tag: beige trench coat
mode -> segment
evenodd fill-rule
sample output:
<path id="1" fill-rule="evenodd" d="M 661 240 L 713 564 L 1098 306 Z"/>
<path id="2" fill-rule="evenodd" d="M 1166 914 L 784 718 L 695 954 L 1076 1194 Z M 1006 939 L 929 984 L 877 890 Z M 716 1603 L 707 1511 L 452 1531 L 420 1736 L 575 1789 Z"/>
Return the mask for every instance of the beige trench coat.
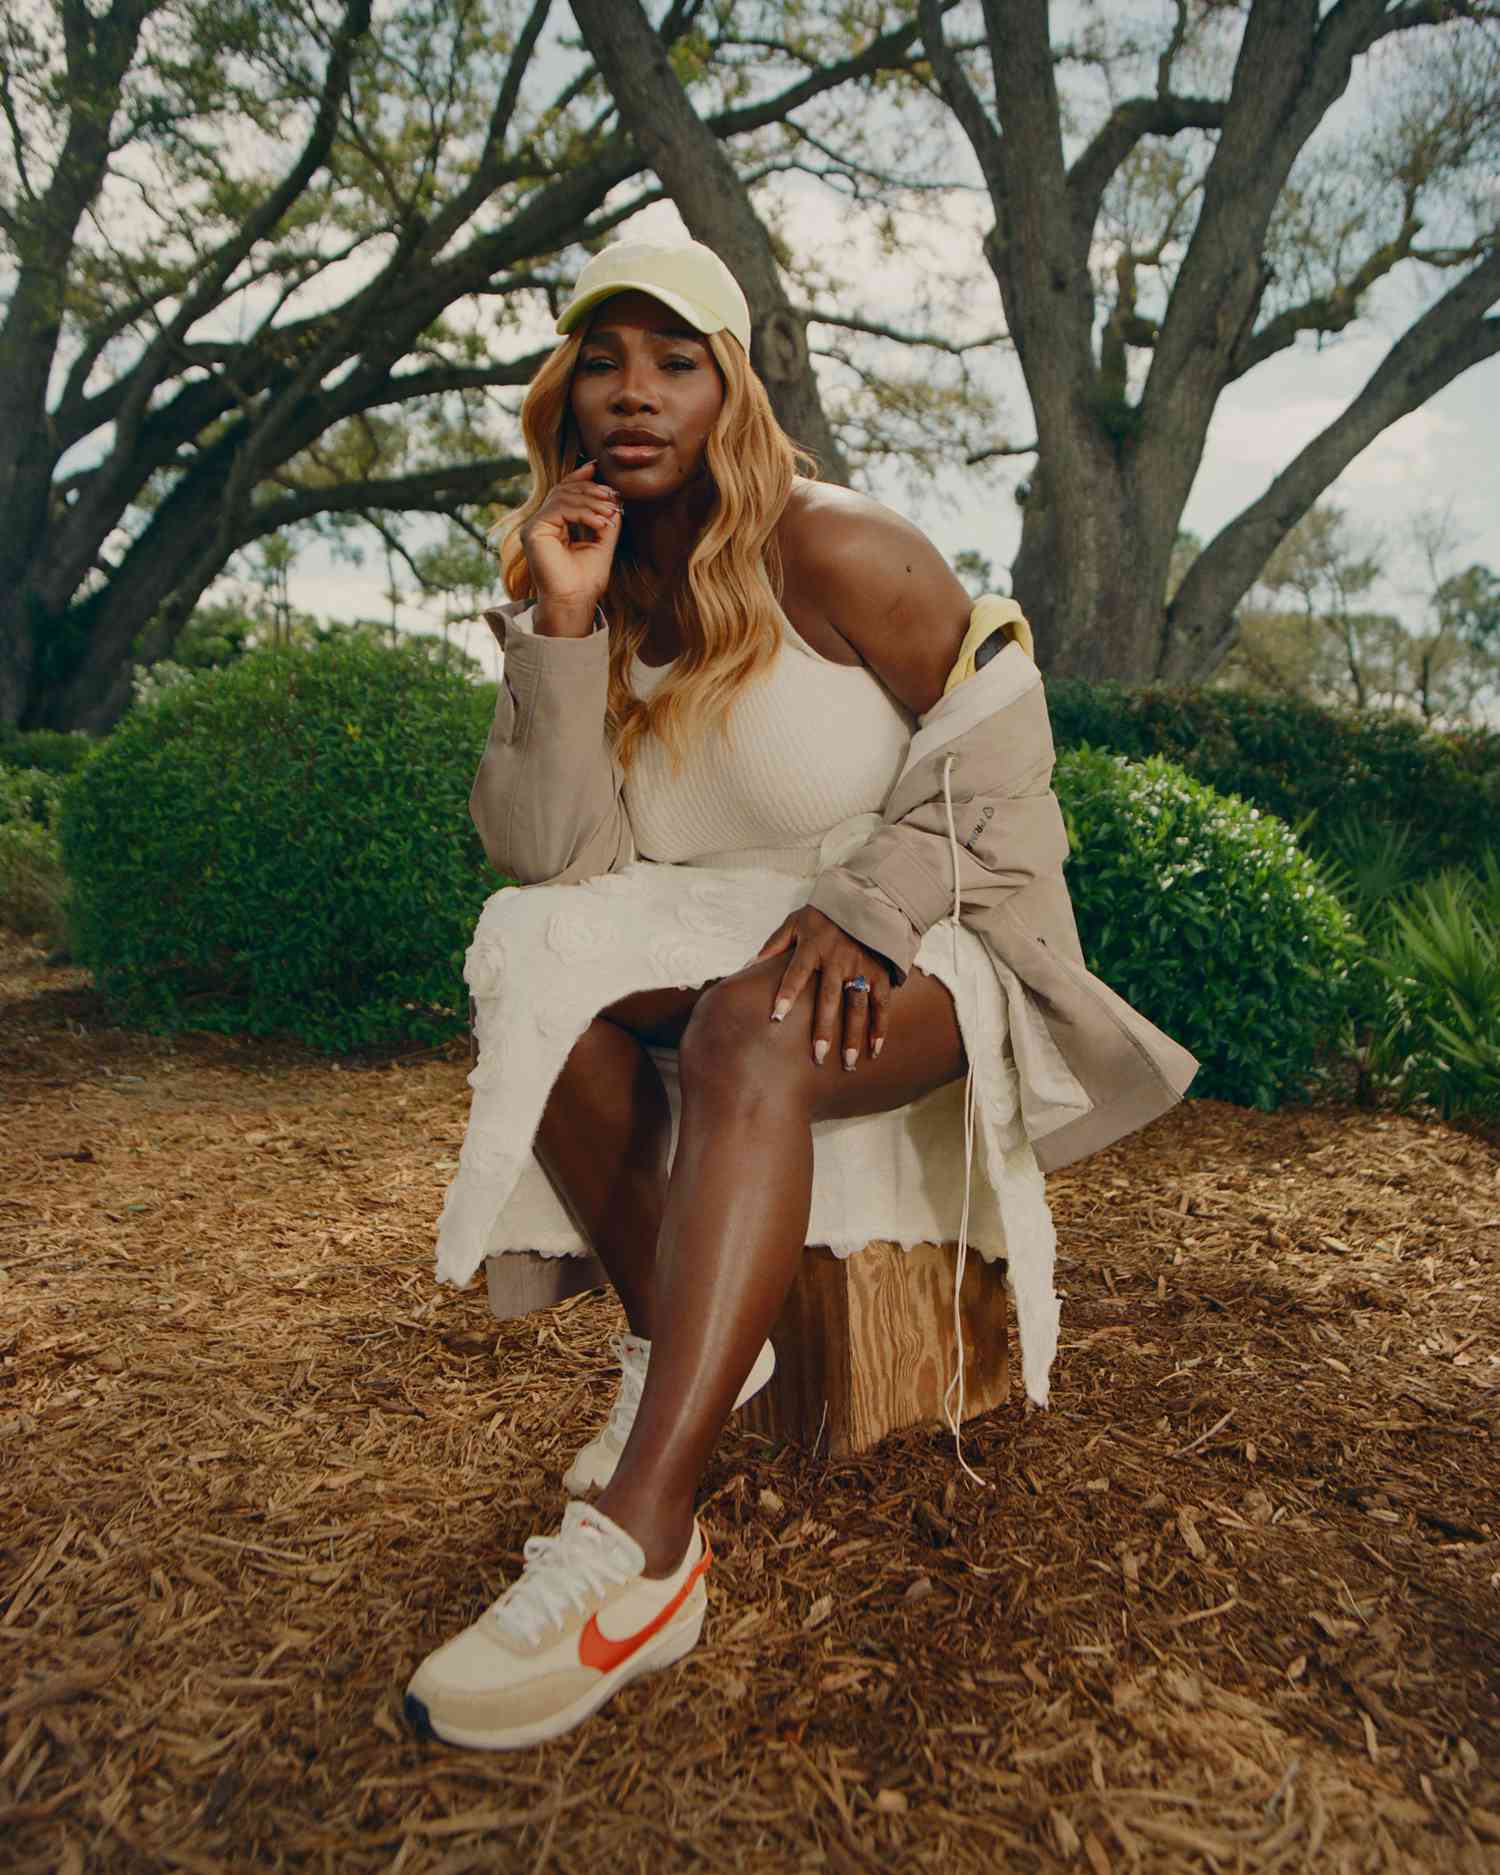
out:
<path id="1" fill-rule="evenodd" d="M 1041 676 L 1020 642 L 1012 641 L 979 672 L 947 694 L 919 721 L 905 767 L 883 809 L 882 824 L 849 858 L 819 875 L 809 901 L 862 944 L 887 958 L 902 981 L 926 930 L 953 912 L 955 845 L 962 923 L 978 935 L 998 967 L 1012 973 L 1082 1092 L 1083 1112 L 1025 1100 L 1051 1130 L 1028 1133 L 1038 1164 L 1047 1173 L 1108 1146 L 1159 1116 L 1182 1098 L 1200 1063 L 1086 969 L 1062 866 L 1070 848 L 1051 780 L 1055 755 Z M 529 607 L 514 602 L 484 614 L 507 654 L 495 715 L 469 804 L 490 862 L 523 884 L 576 882 L 626 865 L 637 856 L 621 793 L 623 777 L 604 730 L 609 641 L 602 627 L 581 639 L 541 637 L 529 630 Z M 946 771 L 956 838 L 951 840 L 943 787 Z"/>

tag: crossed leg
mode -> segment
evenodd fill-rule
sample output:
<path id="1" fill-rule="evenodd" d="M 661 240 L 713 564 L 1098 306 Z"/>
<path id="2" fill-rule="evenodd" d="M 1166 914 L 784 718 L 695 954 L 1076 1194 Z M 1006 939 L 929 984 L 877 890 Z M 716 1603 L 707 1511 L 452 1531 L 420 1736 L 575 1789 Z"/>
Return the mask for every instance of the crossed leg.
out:
<path id="1" fill-rule="evenodd" d="M 915 970 L 892 1000 L 887 1042 L 880 1057 L 843 1071 L 837 1050 L 819 1067 L 811 1055 L 812 995 L 804 994 L 781 1025 L 768 1018 L 786 960 L 777 956 L 697 991 L 654 992 L 623 999 L 590 1025 L 555 1085 L 537 1139 L 538 1156 L 615 1282 L 634 1330 L 652 1338 L 652 1355 L 633 1431 L 599 1506 L 642 1544 L 648 1574 L 669 1574 L 690 1541 L 698 1481 L 740 1388 L 781 1307 L 803 1251 L 811 1201 L 813 1121 L 890 1111 L 963 1073 L 965 1059 L 951 996 L 937 980 Z M 668 1114 L 665 1092 L 644 1044 L 677 1041 L 683 1110 L 676 1157 L 667 1178 Z"/>

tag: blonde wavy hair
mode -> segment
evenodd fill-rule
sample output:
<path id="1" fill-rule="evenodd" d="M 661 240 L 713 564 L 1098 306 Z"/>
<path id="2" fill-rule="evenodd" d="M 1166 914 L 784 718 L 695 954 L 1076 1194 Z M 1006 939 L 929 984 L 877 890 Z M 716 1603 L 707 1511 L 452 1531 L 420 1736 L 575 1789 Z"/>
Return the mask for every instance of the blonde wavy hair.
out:
<path id="1" fill-rule="evenodd" d="M 630 689 L 631 661 L 646 639 L 649 605 L 658 592 L 632 552 L 628 526 L 622 530 L 603 603 L 610 634 L 607 724 L 617 758 L 625 769 L 647 733 L 660 737 L 676 769 L 690 744 L 716 723 L 725 724 L 738 694 L 772 663 L 780 640 L 782 569 L 775 533 L 798 473 L 814 477 L 817 463 L 780 429 L 762 383 L 736 340 L 722 332 L 704 335 L 725 384 L 724 402 L 706 443 L 706 461 L 714 492 L 713 504 L 676 591 L 673 608 L 684 651 L 671 675 L 644 701 Z M 579 442 L 570 407 L 570 390 L 584 334 L 576 331 L 563 340 L 538 370 L 522 406 L 521 421 L 533 479 L 532 494 L 496 528 L 503 581 L 512 600 L 533 599 L 535 591 L 519 532 L 575 462 Z"/>

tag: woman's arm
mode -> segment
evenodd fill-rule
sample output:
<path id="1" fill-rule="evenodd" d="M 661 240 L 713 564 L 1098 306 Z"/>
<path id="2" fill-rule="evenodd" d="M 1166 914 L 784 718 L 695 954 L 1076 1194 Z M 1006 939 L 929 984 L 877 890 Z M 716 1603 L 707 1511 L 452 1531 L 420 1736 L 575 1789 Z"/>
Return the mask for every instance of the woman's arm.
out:
<path id="1" fill-rule="evenodd" d="M 520 531 L 520 539 L 538 601 L 533 608 L 512 602 L 485 615 L 505 654 L 505 670 L 488 744 L 471 794 L 470 811 L 493 865 L 525 883 L 564 883 L 595 876 L 633 858 L 633 844 L 621 797 L 622 777 L 605 732 L 609 671 L 609 636 L 597 607 L 605 592 L 620 534 L 621 507 L 616 491 L 595 481 L 591 461 L 560 479 Z"/>
<path id="2" fill-rule="evenodd" d="M 604 732 L 609 650 L 607 630 L 596 629 L 583 636 L 548 636 L 532 631 L 532 608 L 514 601 L 485 615 L 506 656 L 488 741 L 470 796 L 470 812 L 492 865 L 524 884 L 573 882 L 610 871 L 634 857 L 631 832 L 621 797 L 621 776 Z"/>

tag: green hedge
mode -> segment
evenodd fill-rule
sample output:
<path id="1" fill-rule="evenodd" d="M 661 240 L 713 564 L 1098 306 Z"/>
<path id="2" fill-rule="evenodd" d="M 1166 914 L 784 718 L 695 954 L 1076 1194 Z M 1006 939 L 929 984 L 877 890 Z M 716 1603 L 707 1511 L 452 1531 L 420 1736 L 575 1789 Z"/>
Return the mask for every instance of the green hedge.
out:
<path id="1" fill-rule="evenodd" d="M 494 686 L 474 686 L 417 651 L 354 640 L 313 649 L 264 650 L 170 688 L 153 705 L 133 711 L 67 788 L 59 833 L 72 887 L 75 949 L 120 1019 L 149 1027 L 289 1034 L 323 1050 L 442 1038 L 461 1029 L 468 1009 L 461 965 L 482 901 L 502 882 L 486 862 L 467 814 L 467 797 L 493 710 Z"/>
<path id="2" fill-rule="evenodd" d="M 50 730 L 32 730 L 0 729 L 0 765 L 13 769 L 34 770 L 57 776 L 70 775 L 85 763 L 101 744 L 84 732 L 65 732 Z"/>
<path id="3" fill-rule="evenodd" d="M 1054 779 L 1072 850 L 1064 868 L 1088 968 L 1200 1060 L 1189 1094 L 1267 1109 L 1304 1094 L 1342 1033 L 1360 940 L 1347 913 L 1283 822 L 1238 799 L 1223 797 L 1159 755 L 1135 763 L 1113 752 L 1086 747 L 1059 752 Z"/>
<path id="4" fill-rule="evenodd" d="M 1145 687 L 1057 678 L 1046 686 L 1054 738 L 1060 749 L 1088 744 L 1141 760 L 1161 754 L 1221 793 L 1238 795 L 1299 829 L 1307 845 L 1320 852 L 1331 846 L 1344 826 L 1382 823 L 1410 834 L 1412 869 L 1419 875 L 1449 864 L 1474 864 L 1500 835 L 1500 731 L 1476 730 L 1439 734 L 1397 713 L 1332 711 L 1298 700 L 1237 691 Z"/>
<path id="5" fill-rule="evenodd" d="M 60 776 L 33 768 L 11 768 L 0 762 L 0 925 L 28 938 L 41 937 L 54 946 L 65 943 L 68 886 L 59 848 L 57 825 L 65 783 Z"/>

